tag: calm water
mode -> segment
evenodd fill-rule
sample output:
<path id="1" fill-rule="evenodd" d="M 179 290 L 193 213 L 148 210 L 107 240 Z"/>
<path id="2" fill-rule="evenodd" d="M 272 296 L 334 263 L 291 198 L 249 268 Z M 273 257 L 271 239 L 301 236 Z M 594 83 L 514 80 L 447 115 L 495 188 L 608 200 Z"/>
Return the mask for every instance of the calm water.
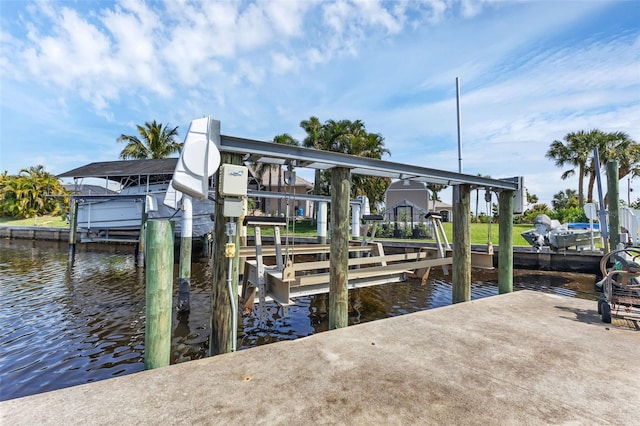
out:
<path id="1" fill-rule="evenodd" d="M 144 300 L 144 273 L 135 267 L 132 253 L 112 251 L 82 251 L 77 254 L 74 269 L 67 272 L 67 244 L 18 240 L 0 240 L 0 401 L 119 376 L 143 370 L 145 305 Z M 430 282 L 424 287 L 416 281 L 350 291 L 350 325 L 447 305 L 451 299 L 451 284 L 439 268 L 432 270 Z M 238 335 L 241 350 L 264 344 L 306 336 L 328 330 L 328 295 L 299 298 L 285 317 L 275 304 L 268 305 L 268 320 L 266 328 L 259 328 L 258 311 L 242 319 Z M 172 364 L 205 357 L 208 345 L 211 277 L 205 264 L 194 264 L 192 271 L 191 314 L 179 319 L 174 314 L 172 344 Z M 514 288 L 535 290 L 595 300 L 594 275 L 515 270 Z M 473 271 L 472 299 L 497 295 L 497 271 Z"/>

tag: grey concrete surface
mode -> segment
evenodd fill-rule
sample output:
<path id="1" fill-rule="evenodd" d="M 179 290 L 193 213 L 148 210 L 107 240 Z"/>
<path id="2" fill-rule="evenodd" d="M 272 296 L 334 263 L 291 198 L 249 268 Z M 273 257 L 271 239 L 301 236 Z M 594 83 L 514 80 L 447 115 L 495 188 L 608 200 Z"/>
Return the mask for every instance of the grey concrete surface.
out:
<path id="1" fill-rule="evenodd" d="M 137 424 L 381 424 L 529 425 L 548 424 L 583 425 L 595 424 L 640 425 L 640 331 L 599 322 L 595 302 L 527 291 L 518 292 L 378 321 L 234 353 L 0 403 L 0 423 L 4 425 Z"/>

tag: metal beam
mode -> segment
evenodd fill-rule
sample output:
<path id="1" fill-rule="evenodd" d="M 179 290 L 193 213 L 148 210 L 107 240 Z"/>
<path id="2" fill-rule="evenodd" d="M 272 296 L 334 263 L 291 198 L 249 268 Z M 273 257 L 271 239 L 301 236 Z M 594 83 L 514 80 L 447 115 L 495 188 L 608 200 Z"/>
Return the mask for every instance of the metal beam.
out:
<path id="1" fill-rule="evenodd" d="M 280 164 L 286 163 L 298 167 L 326 170 L 336 167 L 348 168 L 352 174 L 356 174 L 409 180 L 428 183 L 439 183 L 449 185 L 467 184 L 498 190 L 518 190 L 518 183 L 506 180 L 489 178 L 410 165 L 334 152 L 274 143 L 221 135 L 219 151 L 244 155 L 244 161 L 250 161 Z"/>

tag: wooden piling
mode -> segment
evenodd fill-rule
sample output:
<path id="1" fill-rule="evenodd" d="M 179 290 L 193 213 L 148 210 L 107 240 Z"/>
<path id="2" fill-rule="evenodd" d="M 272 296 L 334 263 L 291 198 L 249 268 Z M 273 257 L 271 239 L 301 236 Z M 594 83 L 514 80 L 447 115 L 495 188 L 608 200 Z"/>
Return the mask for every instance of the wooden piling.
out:
<path id="1" fill-rule="evenodd" d="M 513 197 L 514 191 L 502 190 L 499 195 L 499 242 L 498 265 L 499 270 L 498 279 L 498 288 L 499 294 L 508 293 L 513 292 Z"/>
<path id="2" fill-rule="evenodd" d="M 191 267 L 192 245 L 192 198 L 184 193 L 182 200 L 181 240 L 180 249 L 178 295 L 178 301 L 177 310 L 180 314 L 185 313 L 190 311 L 190 285 Z"/>
<path id="3" fill-rule="evenodd" d="M 453 286 L 452 297 L 452 303 L 457 303 L 471 300 L 471 248 L 470 225 L 470 186 L 465 184 L 461 184 L 453 187 L 453 263 L 452 282 Z"/>
<path id="4" fill-rule="evenodd" d="M 145 369 L 152 369 L 170 365 L 171 339 L 172 299 L 174 254 L 174 228 L 171 222 L 167 220 L 152 220 L 147 223 L 146 230 L 147 251 L 146 288 L 145 298 L 146 308 L 145 341 L 145 354 L 144 359 Z"/>
<path id="5" fill-rule="evenodd" d="M 227 279 L 228 260 L 225 256 L 227 239 L 226 230 L 227 219 L 223 215 L 223 202 L 216 202 L 214 212 L 214 228 L 213 247 L 211 259 L 212 265 L 212 293 L 211 302 L 212 306 L 209 356 L 232 352 L 232 311 L 230 303 L 232 297 L 237 301 L 237 285 L 232 286 L 233 294 L 229 294 Z M 238 154 L 221 153 L 221 164 L 242 164 L 242 156 Z M 222 200 L 222 196 L 219 191 L 219 185 L 216 185 L 216 200 Z M 222 166 L 216 174 L 216 181 L 220 182 Z M 238 249 L 233 262 L 237 262 L 236 257 L 240 254 Z M 237 275 L 234 281 L 237 284 Z"/>
<path id="6" fill-rule="evenodd" d="M 69 236 L 68 259 L 68 265 L 73 266 L 75 260 L 75 256 L 77 235 L 77 226 L 78 206 L 77 201 L 72 197 L 70 201 L 69 218 Z"/>
<path id="7" fill-rule="evenodd" d="M 329 304 L 329 330 L 348 326 L 348 279 L 349 213 L 350 181 L 350 170 L 342 167 L 332 168 L 331 175 L 331 216 L 330 265 Z"/>
<path id="8" fill-rule="evenodd" d="M 607 162 L 606 166 L 607 174 L 607 191 L 609 220 L 609 250 L 616 250 L 618 245 L 620 242 L 620 227 L 619 178 L 618 161 L 612 160 Z"/>

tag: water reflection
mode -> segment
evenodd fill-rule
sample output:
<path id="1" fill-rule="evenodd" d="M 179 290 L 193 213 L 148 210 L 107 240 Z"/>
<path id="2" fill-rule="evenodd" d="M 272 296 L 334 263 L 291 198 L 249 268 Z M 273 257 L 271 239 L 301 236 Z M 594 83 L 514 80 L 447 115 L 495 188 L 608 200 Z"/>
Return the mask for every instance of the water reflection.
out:
<path id="1" fill-rule="evenodd" d="M 79 252 L 73 270 L 67 271 L 67 244 L 14 240 L 1 240 L 0 248 L 0 400 L 4 400 L 113 377 L 144 370 L 144 273 L 134 265 L 132 251 L 96 250 Z M 450 277 L 434 268 L 426 286 L 414 281 L 349 291 L 349 325 L 450 305 L 451 291 Z M 261 328 L 258 311 L 240 320 L 238 335 L 240 350 L 274 342 L 308 336 L 328 329 L 328 294 L 298 298 L 285 316 L 281 308 L 274 304 L 267 304 L 267 326 Z M 191 313 L 178 316 L 174 308 L 171 363 L 177 363 L 205 357 L 208 348 L 211 283 L 210 270 L 203 264 L 193 264 L 192 271 Z M 517 270 L 514 274 L 514 289 L 530 289 L 595 300 L 593 275 L 551 273 Z M 497 294 L 497 271 L 474 271 L 471 295 L 475 299 Z"/>

